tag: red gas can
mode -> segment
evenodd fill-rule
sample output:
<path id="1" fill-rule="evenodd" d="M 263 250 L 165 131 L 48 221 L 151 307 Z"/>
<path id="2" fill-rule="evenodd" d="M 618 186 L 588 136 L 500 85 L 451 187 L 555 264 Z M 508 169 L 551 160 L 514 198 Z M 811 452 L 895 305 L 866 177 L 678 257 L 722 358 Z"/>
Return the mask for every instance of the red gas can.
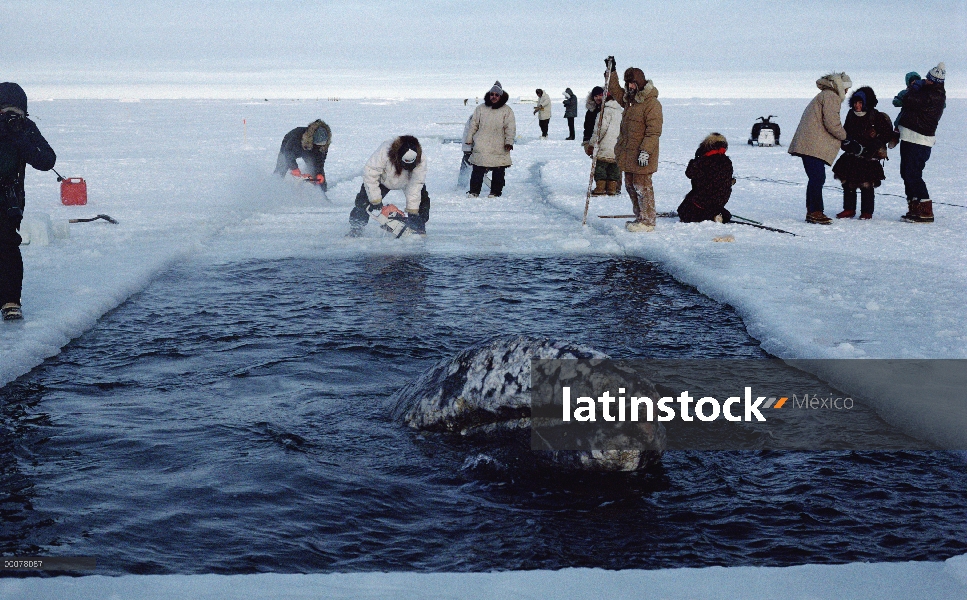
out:
<path id="1" fill-rule="evenodd" d="M 87 187 L 84 178 L 65 178 L 61 183 L 61 196 L 62 204 L 67 205 L 87 205 Z"/>

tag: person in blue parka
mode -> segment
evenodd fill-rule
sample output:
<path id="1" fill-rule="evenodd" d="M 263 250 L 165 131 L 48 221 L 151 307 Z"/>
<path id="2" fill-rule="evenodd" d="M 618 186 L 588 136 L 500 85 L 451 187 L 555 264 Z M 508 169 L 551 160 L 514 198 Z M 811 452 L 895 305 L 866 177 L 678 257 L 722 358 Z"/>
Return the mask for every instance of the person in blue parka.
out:
<path id="1" fill-rule="evenodd" d="M 19 246 L 22 240 L 18 232 L 25 206 L 24 180 L 26 164 L 40 171 L 49 171 L 55 166 L 56 155 L 33 121 L 27 117 L 27 95 L 17 83 L 5 82 L 0 84 L 0 312 L 4 321 L 18 320 L 23 318 L 21 306 L 21 295 L 24 270 Z"/>

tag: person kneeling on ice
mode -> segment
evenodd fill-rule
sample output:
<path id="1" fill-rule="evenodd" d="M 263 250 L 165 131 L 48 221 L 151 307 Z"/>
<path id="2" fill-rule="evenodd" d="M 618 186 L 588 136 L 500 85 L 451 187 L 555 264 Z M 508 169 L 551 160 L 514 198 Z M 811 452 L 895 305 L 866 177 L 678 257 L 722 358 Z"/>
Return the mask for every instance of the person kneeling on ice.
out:
<path id="1" fill-rule="evenodd" d="M 4 321 L 19 320 L 23 318 L 21 307 L 21 297 L 24 268 L 20 247 L 22 241 L 18 232 L 25 206 L 24 176 L 27 163 L 39 171 L 49 171 L 55 166 L 56 155 L 33 121 L 27 117 L 27 95 L 17 83 L 5 82 L 0 84 L 0 312 Z"/>
<path id="2" fill-rule="evenodd" d="M 731 214 L 725 207 L 730 198 L 732 188 L 736 181 L 733 176 L 733 165 L 726 153 L 728 146 L 726 138 L 721 133 L 712 133 L 701 142 L 695 153 L 695 158 L 690 161 L 686 169 L 686 175 L 691 181 L 692 188 L 678 208 L 677 212 L 682 222 L 698 222 L 712 220 L 722 223 L 728 223 L 731 219 Z"/>
<path id="3" fill-rule="evenodd" d="M 840 219 L 852 218 L 856 215 L 857 189 L 861 192 L 861 208 L 860 219 L 871 219 L 874 211 L 874 188 L 879 187 L 885 176 L 881 160 L 887 159 L 887 146 L 893 137 L 893 126 L 888 115 L 875 109 L 878 102 L 873 89 L 865 85 L 853 93 L 849 101 L 851 110 L 847 114 L 844 126 L 848 139 L 860 144 L 853 149 L 857 152 L 847 152 L 838 159 L 831 170 L 836 178 L 842 182 L 844 193 L 843 210 L 835 216 Z"/>
<path id="4" fill-rule="evenodd" d="M 297 178 L 303 178 L 314 183 L 319 184 L 324 193 L 327 189 L 324 167 L 331 140 L 331 128 L 321 120 L 316 120 L 306 127 L 297 127 L 288 132 L 283 138 L 274 173 L 283 178 L 288 172 Z M 297 159 L 303 159 L 307 172 L 303 173 L 298 166 Z"/>
<path id="5" fill-rule="evenodd" d="M 429 220 L 430 200 L 425 184 L 427 169 L 427 160 L 423 157 L 421 145 L 416 137 L 404 135 L 385 141 L 369 159 L 363 169 L 363 183 L 355 201 L 355 206 L 350 214 L 351 236 L 358 237 L 369 220 L 369 212 L 382 212 L 384 196 L 391 190 L 402 190 L 406 200 L 406 226 L 416 234 L 425 234 L 425 223 Z"/>

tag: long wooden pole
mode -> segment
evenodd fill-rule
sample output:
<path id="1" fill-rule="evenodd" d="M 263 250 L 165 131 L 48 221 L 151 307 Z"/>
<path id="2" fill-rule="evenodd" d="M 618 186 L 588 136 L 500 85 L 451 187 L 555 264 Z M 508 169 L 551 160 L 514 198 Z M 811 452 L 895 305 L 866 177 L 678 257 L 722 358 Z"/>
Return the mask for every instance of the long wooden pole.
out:
<path id="1" fill-rule="evenodd" d="M 607 100 L 612 72 L 612 62 L 608 62 L 605 78 L 605 88 L 603 93 L 601 106 L 597 122 L 597 137 L 594 144 L 595 149 L 592 155 L 592 160 L 591 169 L 586 197 L 586 201 L 582 223 L 582 226 L 586 226 L 592 188 L 594 181 L 594 176 L 596 168 L 597 156 L 600 148 L 601 134 L 601 127 L 605 105 Z"/>

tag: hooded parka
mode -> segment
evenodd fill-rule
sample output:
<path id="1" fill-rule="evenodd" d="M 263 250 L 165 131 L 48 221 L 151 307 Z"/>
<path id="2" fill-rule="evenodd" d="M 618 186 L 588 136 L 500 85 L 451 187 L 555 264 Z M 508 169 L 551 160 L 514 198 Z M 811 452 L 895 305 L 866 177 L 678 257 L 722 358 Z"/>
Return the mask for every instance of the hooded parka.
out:
<path id="1" fill-rule="evenodd" d="M 643 72 L 636 68 L 628 68 L 623 75 L 626 82 L 633 81 L 638 85 L 638 90 L 634 95 L 626 94 L 614 73 L 610 79 L 608 92 L 624 109 L 621 120 L 619 136 L 615 148 L 615 158 L 620 170 L 626 173 L 651 174 L 657 172 L 659 159 L 659 139 L 662 132 L 663 120 L 662 106 L 658 100 L 658 91 L 651 80 L 647 80 Z M 638 165 L 638 158 L 641 151 L 649 153 L 649 163 L 644 166 Z"/>
<path id="2" fill-rule="evenodd" d="M 841 106 L 846 97 L 846 92 L 853 82 L 843 73 L 833 73 L 820 78 L 816 82 L 817 87 L 821 90 L 807 106 L 802 115 L 800 122 L 788 148 L 788 153 L 795 156 L 805 156 L 819 159 L 831 166 L 840 150 L 841 142 L 847 139 L 847 134 L 841 122 L 840 113 Z"/>
<path id="3" fill-rule="evenodd" d="M 472 147 L 469 162 L 474 165 L 488 168 L 507 167 L 512 165 L 510 151 L 505 148 L 514 145 L 516 134 L 516 124 L 513 110 L 507 104 L 509 97 L 508 92 L 503 92 L 499 100 L 493 103 L 488 95 L 483 104 L 478 105 L 474 112 L 464 138 L 464 145 Z"/>

